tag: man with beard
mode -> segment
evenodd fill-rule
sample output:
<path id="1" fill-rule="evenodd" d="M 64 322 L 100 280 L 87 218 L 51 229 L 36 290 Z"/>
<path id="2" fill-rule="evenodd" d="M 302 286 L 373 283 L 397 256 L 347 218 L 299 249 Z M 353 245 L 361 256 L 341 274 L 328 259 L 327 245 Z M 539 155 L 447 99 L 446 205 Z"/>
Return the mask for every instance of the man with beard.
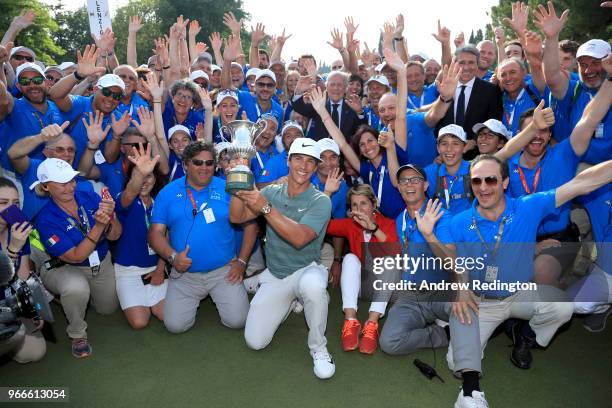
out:
<path id="1" fill-rule="evenodd" d="M 82 119 L 87 119 L 89 112 L 101 111 L 104 116 L 104 127 L 112 122 L 113 128 L 109 133 L 106 140 L 99 145 L 106 161 L 113 162 L 117 159 L 121 135 L 129 125 L 129 120 L 126 113 L 117 121 L 113 113 L 124 96 L 125 84 L 117 75 L 111 74 L 103 75 L 96 83 L 94 95 L 88 97 L 69 95 L 75 85 L 90 75 L 104 73 L 105 68 L 96 66 L 96 61 L 101 51 L 92 45 L 87 45 L 83 53 L 77 55 L 78 63 L 76 71 L 71 75 L 66 76 L 52 87 L 49 91 L 49 96 L 57 105 L 71 123 L 67 131 L 74 138 L 76 149 L 75 162 L 78 163 L 87 145 L 88 140 L 85 126 Z M 110 153 L 116 151 L 112 158 Z"/>
<path id="2" fill-rule="evenodd" d="M 45 83 L 44 71 L 36 64 L 28 62 L 19 66 L 16 73 L 17 81 L 17 88 L 24 96 L 20 98 L 15 98 L 9 94 L 5 83 L 0 80 L 0 123 L 4 126 L 0 126 L 0 146 L 5 153 L 16 141 L 26 136 L 39 134 L 44 127 L 53 124 L 61 124 L 65 121 L 64 116 L 56 104 L 47 99 L 48 92 Z M 44 159 L 42 145 L 38 147 L 29 153 L 30 157 Z M 2 154 L 2 168 L 12 170 L 7 154 Z M 1 52 L 5 49 L 0 45 L 0 66 L 3 62 Z"/>
<path id="3" fill-rule="evenodd" d="M 489 81 L 493 75 L 493 71 L 489 69 L 496 63 L 496 48 L 492 41 L 488 40 L 483 40 L 477 44 L 477 48 L 480 52 L 480 56 L 478 62 L 478 71 L 477 76 L 485 81 Z"/>
<path id="4" fill-rule="evenodd" d="M 599 90 L 603 83 L 612 73 L 612 60 L 609 56 L 611 48 L 608 42 L 600 39 L 592 39 L 581 45 L 576 54 L 580 81 L 573 80 L 564 75 L 560 67 L 559 54 L 559 34 L 566 22 L 570 11 L 566 10 L 558 18 L 553 4 L 549 1 L 547 10 L 542 6 L 534 13 L 536 18 L 535 24 L 542 31 L 546 38 L 543 56 L 544 72 L 547 84 L 555 101 L 555 114 L 558 120 L 553 132 L 556 140 L 561 141 L 569 136 L 582 116 L 586 106 Z M 612 115 L 609 110 L 595 130 L 595 136 L 589 148 L 582 158 L 584 162 L 595 164 L 612 158 Z"/>

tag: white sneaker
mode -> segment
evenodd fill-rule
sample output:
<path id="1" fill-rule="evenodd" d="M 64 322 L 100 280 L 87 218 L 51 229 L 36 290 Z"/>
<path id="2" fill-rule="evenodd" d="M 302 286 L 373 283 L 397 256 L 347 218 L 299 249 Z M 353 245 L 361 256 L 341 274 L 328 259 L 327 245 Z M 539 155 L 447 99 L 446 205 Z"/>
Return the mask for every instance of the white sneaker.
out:
<path id="1" fill-rule="evenodd" d="M 314 367 L 314 375 L 320 379 L 326 379 L 330 378 L 334 375 L 335 371 L 335 365 L 332 357 L 327 350 L 328 349 L 324 349 L 316 352 L 311 351 L 311 355 L 313 359 Z"/>
<path id="2" fill-rule="evenodd" d="M 302 303 L 297 299 L 296 299 L 292 302 L 291 309 L 294 313 L 298 314 L 302 312 L 304 308 Z"/>
<path id="3" fill-rule="evenodd" d="M 252 276 L 243 280 L 243 282 L 245 289 L 248 294 L 255 294 L 257 291 L 260 285 L 259 278 L 259 274 L 256 274 Z"/>
<path id="4" fill-rule="evenodd" d="M 454 405 L 454 408 L 490 408 L 485 398 L 484 392 L 472 391 L 472 396 L 470 397 L 464 396 L 462 388 L 457 399 Z"/>

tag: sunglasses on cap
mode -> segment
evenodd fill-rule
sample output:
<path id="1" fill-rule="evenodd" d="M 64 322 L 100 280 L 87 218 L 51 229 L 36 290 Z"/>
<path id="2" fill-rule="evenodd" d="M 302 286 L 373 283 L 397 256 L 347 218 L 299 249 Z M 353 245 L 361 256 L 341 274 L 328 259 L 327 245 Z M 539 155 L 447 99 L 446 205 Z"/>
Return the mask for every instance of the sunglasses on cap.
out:
<path id="1" fill-rule="evenodd" d="M 40 85 L 44 83 L 45 78 L 41 76 L 34 76 L 36 77 L 28 78 L 19 78 L 18 83 L 23 86 L 29 86 L 31 83 L 35 85 Z"/>
<path id="2" fill-rule="evenodd" d="M 117 101 L 119 101 L 122 99 L 123 95 L 123 93 L 121 92 L 113 92 L 109 89 L 111 88 L 101 88 L 102 95 L 106 97 L 111 97 Z"/>
<path id="3" fill-rule="evenodd" d="M 16 60 L 18 61 L 22 61 L 33 62 L 34 60 L 35 59 L 31 56 L 28 56 L 16 54 L 11 57 L 11 58 Z"/>
<path id="4" fill-rule="evenodd" d="M 426 180 L 422 177 L 416 176 L 408 178 L 400 178 L 397 182 L 401 185 L 406 185 L 410 184 L 411 185 L 415 185 L 425 181 Z"/>
<path id="5" fill-rule="evenodd" d="M 498 180 L 497 176 L 487 176 L 483 178 L 475 177 L 471 178 L 471 184 L 474 186 L 479 186 L 484 182 L 488 186 L 495 186 L 498 184 Z"/>
<path id="6" fill-rule="evenodd" d="M 218 92 L 218 96 L 224 96 L 222 97 L 228 96 L 237 97 L 236 93 L 230 89 L 223 89 Z"/>
<path id="7" fill-rule="evenodd" d="M 213 159 L 205 160 L 196 159 L 192 159 L 191 162 L 191 164 L 197 167 L 202 167 L 200 166 L 206 165 L 207 167 L 211 167 L 214 165 L 214 161 Z"/>

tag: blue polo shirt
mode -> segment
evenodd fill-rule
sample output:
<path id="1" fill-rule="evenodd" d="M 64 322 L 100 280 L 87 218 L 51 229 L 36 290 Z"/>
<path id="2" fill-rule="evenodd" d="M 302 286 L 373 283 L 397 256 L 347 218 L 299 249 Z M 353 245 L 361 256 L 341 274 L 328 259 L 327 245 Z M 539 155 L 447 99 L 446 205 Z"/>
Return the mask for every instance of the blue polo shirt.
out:
<path id="1" fill-rule="evenodd" d="M 417 110 L 423 106 L 428 105 L 434 102 L 437 98 L 439 94 L 436 87 L 435 83 L 424 86 L 421 96 L 408 92 L 407 103 L 408 108 L 413 110 Z"/>
<path id="2" fill-rule="evenodd" d="M 511 132 L 513 136 L 519 133 L 519 120 L 522 113 L 532 108 L 535 108 L 541 99 L 547 100 L 548 95 L 550 92 L 548 88 L 545 89 L 544 96 L 540 93 L 531 80 L 525 80 L 525 86 L 519 94 L 516 100 L 512 101 L 509 97 L 507 92 L 503 92 L 503 109 L 502 122 Z M 533 94 L 538 102 L 535 104 L 529 92 Z"/>
<path id="3" fill-rule="evenodd" d="M 85 231 L 89 222 L 89 229 L 93 228 L 95 224 L 94 214 L 98 209 L 101 198 L 96 193 L 92 192 L 75 191 L 74 197 L 78 205 L 79 220 L 72 219 L 73 217 L 62 210 L 54 201 L 50 200 L 40 212 L 36 220 L 36 228 L 39 232 L 41 241 L 45 247 L 47 253 L 53 257 L 59 257 L 76 246 L 85 239 Z M 103 261 L 108 252 L 108 242 L 103 234 L 95 249 L 98 253 L 99 260 Z M 90 266 L 87 259 L 83 262 L 75 265 L 80 266 Z M 83 231 L 74 225 L 81 224 Z M 80 209 L 83 208 L 84 212 Z"/>
<path id="4" fill-rule="evenodd" d="M 259 183 L 269 183 L 274 181 L 289 174 L 289 168 L 287 163 L 288 159 L 288 151 L 283 151 L 282 153 L 275 155 L 268 160 L 265 166 L 265 173 L 254 167 L 253 168 L 254 175 L 259 174 L 261 175 L 255 180 Z"/>
<path id="5" fill-rule="evenodd" d="M 255 155 L 251 160 L 250 167 L 254 175 L 254 179 L 256 183 L 261 182 L 261 177 L 267 177 L 269 173 L 268 166 L 271 159 L 279 155 L 274 142 L 264 151 L 257 151 L 260 159 L 263 165 L 263 169 Z"/>
<path id="6" fill-rule="evenodd" d="M 156 197 L 151 220 L 151 224 L 162 224 L 166 226 L 169 232 L 169 238 L 170 244 L 175 251 L 180 252 L 184 250 L 187 244 L 191 247 L 187 256 L 192 259 L 192 265 L 187 272 L 200 272 L 205 273 L 223 266 L 235 257 L 235 232 L 229 220 L 229 212 L 230 196 L 225 191 L 225 182 L 213 176 L 207 187 L 197 191 L 187 184 L 186 176 L 169 183 L 163 188 Z M 188 194 L 188 189 L 192 193 L 197 213 L 193 217 L 193 206 Z"/>
<path id="7" fill-rule="evenodd" d="M 585 207 L 590 217 L 593 234 L 597 249 L 597 258 L 596 262 L 607 274 L 612 274 L 612 184 L 608 184 L 598 189 L 587 195 L 578 197 L 578 199 Z"/>
<path id="8" fill-rule="evenodd" d="M 104 162 L 96 165 L 100 172 L 100 181 L 107 186 L 112 197 L 116 197 L 125 187 L 125 175 L 123 169 L 122 159 L 121 157 L 113 163 Z"/>
<path id="9" fill-rule="evenodd" d="M 339 190 L 332 194 L 330 198 L 331 199 L 332 209 L 331 218 L 334 219 L 346 218 L 347 208 L 347 197 L 348 187 L 345 181 L 343 179 L 340 184 Z M 311 178 L 311 182 L 318 191 L 324 192 L 325 188 L 325 183 L 321 182 L 316 172 L 316 170 Z"/>
<path id="10" fill-rule="evenodd" d="M 37 175 L 38 166 L 42 163 L 42 160 L 30 159 L 29 166 L 25 173 L 21 177 L 17 178 L 21 181 L 24 197 L 22 210 L 27 217 L 32 220 L 36 217 L 40 210 L 51 200 L 48 196 L 41 197 L 36 194 L 34 189 L 30 189 L 30 187 L 34 182 L 38 180 Z M 94 193 L 93 185 L 87 179 L 77 176 L 76 179 L 76 191 L 87 192 Z"/>
<path id="11" fill-rule="evenodd" d="M 216 144 L 222 142 L 231 142 L 231 135 L 221 131 L 222 126 L 221 121 L 219 117 L 215 117 L 213 123 L 213 140 L 214 144 Z"/>
<path id="12" fill-rule="evenodd" d="M 76 149 L 74 163 L 79 163 L 80 159 L 86 148 L 88 142 L 87 131 L 83 123 L 82 118 L 89 123 L 89 112 L 94 113 L 93 103 L 94 95 L 87 97 L 75 95 L 69 95 L 72 101 L 72 105 L 71 109 L 63 114 L 72 122 L 66 130 L 66 132 L 71 135 L 74 141 Z M 103 130 L 108 125 L 112 125 L 111 114 L 114 114 L 117 120 L 121 117 L 116 109 L 110 114 L 104 116 L 102 125 Z M 113 132 L 111 127 L 105 140 L 100 143 L 99 150 L 104 153 L 104 144 L 112 138 Z"/>
<path id="13" fill-rule="evenodd" d="M 448 174 L 445 164 L 438 165 L 437 163 L 433 163 L 424 169 L 427 176 L 427 180 L 429 185 L 427 193 L 430 198 L 436 197 L 437 191 L 442 191 L 439 197 L 438 197 L 443 204 L 444 208 L 449 211 L 454 215 L 466 210 L 471 207 L 470 199 L 465 195 L 472 192 L 466 192 L 464 186 L 464 177 L 469 175 L 469 162 L 462 160 L 461 164 L 457 172 L 453 175 Z M 446 196 L 444 192 L 444 179 L 449 192 L 450 204 L 446 200 Z M 436 185 L 438 174 L 440 177 L 441 186 Z"/>
<path id="14" fill-rule="evenodd" d="M 174 152 L 175 151 L 170 150 L 169 159 L 168 163 L 170 172 L 167 177 L 168 182 L 171 182 L 185 176 L 184 170 L 181 158 L 178 157 Z"/>
<path id="15" fill-rule="evenodd" d="M 421 167 L 425 167 L 431 164 L 437 155 L 436 139 L 433 130 L 426 124 L 425 119 L 426 112 L 420 112 L 413 110 L 408 110 L 406 118 L 407 120 L 407 131 L 408 155 L 407 162 Z"/>
<path id="16" fill-rule="evenodd" d="M 25 137 L 39 134 L 44 127 L 54 123 L 60 125 L 66 120 L 64 115 L 56 105 L 50 101 L 47 102 L 47 109 L 45 113 L 39 111 L 25 98 L 14 99 L 14 104 L 11 113 L 6 116 L 2 122 L 3 126 L 0 130 L 0 147 L 3 152 L 1 159 L 2 167 L 9 170 L 14 171 L 7 154 L 6 154 L 12 145 L 17 141 Z M 28 155 L 30 158 L 41 159 L 45 158 L 42 153 L 45 144 L 41 144 Z"/>
<path id="17" fill-rule="evenodd" d="M 191 138 L 194 140 L 196 139 L 195 130 L 198 123 L 205 123 L 204 112 L 203 110 L 196 110 L 192 108 L 189 112 L 186 119 L 182 122 L 179 123 L 176 117 L 175 110 L 171 98 L 168 98 L 162 117 L 163 119 L 165 135 L 168 135 L 168 130 L 176 125 L 183 125 L 189 129 Z"/>
<path id="18" fill-rule="evenodd" d="M 402 253 L 412 258 L 431 257 L 435 257 L 429 245 L 426 240 L 418 229 L 416 219 L 412 219 L 405 208 L 395 221 L 398 237 L 403 249 Z M 409 269 L 402 272 L 402 280 L 415 282 L 417 286 L 422 282 L 435 283 L 448 279 L 448 274 L 444 269 L 436 267 L 437 265 L 430 268 L 422 267 L 415 270 Z M 443 244 L 449 244 L 454 242 L 451 232 L 452 215 L 448 212 L 443 210 L 442 216 L 437 222 L 434 227 L 434 233 L 437 239 Z M 427 203 L 424 203 L 419 211 L 420 215 L 424 215 Z"/>
<path id="19" fill-rule="evenodd" d="M 371 186 L 379 202 L 379 209 L 382 214 L 389 218 L 395 219 L 404 208 L 404 202 L 397 188 L 392 185 L 389 173 L 389 168 L 387 160 L 387 154 L 385 150 L 378 168 L 377 168 L 368 160 L 362 160 L 360 164 L 360 176 L 365 182 Z M 406 152 L 396 145 L 397 158 L 400 166 L 407 163 L 407 156 Z"/>
<path id="20" fill-rule="evenodd" d="M 19 251 L 19 256 L 15 262 L 14 266 L 16 273 L 21 264 L 21 257 L 25 255 L 29 255 L 31 254 L 31 250 L 29 240 L 26 240 L 24 244 L 20 250 Z M 7 249 L 10 245 L 11 241 L 11 229 L 9 228 L 7 232 Z M 3 295 L 3 291 L 0 291 L 0 299 L 4 299 Z M 3 250 L 2 245 L 0 242 L 0 251 L 4 251 L 4 248 Z"/>
<path id="21" fill-rule="evenodd" d="M 135 91 L 131 95 L 130 104 L 125 104 L 122 102 L 117 106 L 116 111 L 121 116 L 126 110 L 132 119 L 140 123 L 138 115 L 138 108 L 142 106 L 149 109 L 149 103 L 144 99 Z"/>
<path id="22" fill-rule="evenodd" d="M 369 105 L 364 108 L 364 115 L 367 120 L 369 126 L 379 131 L 383 128 L 383 126 L 379 117 L 374 111 L 375 110 Z"/>
<path id="23" fill-rule="evenodd" d="M 117 216 L 123 227 L 123 231 L 121 236 L 114 246 L 113 252 L 114 262 L 123 266 L 136 266 L 144 268 L 156 266 L 158 259 L 157 254 L 149 255 L 148 249 L 147 236 L 151 218 L 152 208 L 146 209 L 138 196 L 129 206 L 124 208 L 121 204 L 121 192 L 115 199 L 116 205 L 115 209 Z"/>
<path id="24" fill-rule="evenodd" d="M 457 244 L 457 257 L 481 258 L 483 268 L 476 266 L 470 271 L 470 279 L 485 282 L 487 265 L 498 267 L 497 280 L 508 283 L 515 282 L 529 282 L 533 276 L 533 262 L 537 229 L 542 219 L 554 211 L 556 190 L 550 190 L 516 198 L 505 195 L 506 205 L 504 211 L 497 220 L 491 221 L 482 217 L 477 210 L 477 199 L 473 203 L 472 208 L 455 215 L 452 220 L 451 229 L 454 240 Z M 489 290 L 485 291 L 474 291 L 478 294 L 483 294 L 496 297 L 505 297 L 513 293 L 503 290 Z M 502 220 L 504 220 L 504 226 L 498 250 L 494 257 L 491 252 L 494 248 Z M 478 235 L 475 224 L 487 245 L 483 245 Z"/>
<path id="25" fill-rule="evenodd" d="M 274 115 L 277 120 L 279 125 L 279 130 L 282 126 L 283 120 L 283 110 L 280 104 L 273 99 L 271 101 L 271 106 L 269 110 L 265 111 L 261 108 L 257 102 L 257 96 L 252 96 L 249 92 L 239 91 L 238 93 L 240 108 L 238 115 L 240 118 L 242 111 L 245 111 L 249 120 L 256 123 L 263 113 L 270 113 Z"/>
<path id="26" fill-rule="evenodd" d="M 480 78 L 484 81 L 490 81 L 494 73 L 494 72 L 490 70 L 486 70 L 488 71 L 482 76 L 484 77 Z"/>
<path id="27" fill-rule="evenodd" d="M 580 159 L 575 153 L 571 146 L 570 138 L 552 147 L 548 146 L 546 152 L 535 169 L 529 169 L 519 165 L 521 152 L 512 157 L 509 161 L 509 174 L 510 180 L 508 191 L 511 197 L 519 197 L 527 194 L 520 177 L 519 166 L 524 175 L 527 186 L 532 192 L 536 174 L 541 167 L 538 184 L 535 190 L 536 192 L 545 191 L 559 187 L 574 178 Z M 537 234 L 542 235 L 554 233 L 561 231 L 568 227 L 570 220 L 571 203 L 568 202 L 555 210 L 548 216 L 543 219 Z"/>

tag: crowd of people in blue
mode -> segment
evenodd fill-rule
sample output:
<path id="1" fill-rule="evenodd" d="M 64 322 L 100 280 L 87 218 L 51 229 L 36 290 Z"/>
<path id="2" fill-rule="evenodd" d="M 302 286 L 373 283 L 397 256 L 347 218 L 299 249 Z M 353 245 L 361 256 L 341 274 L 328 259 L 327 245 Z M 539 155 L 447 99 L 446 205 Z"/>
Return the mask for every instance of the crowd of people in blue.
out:
<path id="1" fill-rule="evenodd" d="M 31 9 L 15 17 L 0 44 L 0 138 L 3 176 L 0 180 L 0 210 L 18 205 L 30 222 L 13 223 L 0 217 L 0 248 L 13 260 L 18 280 L 36 273 L 65 314 L 72 355 L 80 359 L 93 354 L 85 318 L 88 307 L 104 315 L 121 309 L 132 329 L 145 329 L 153 314 L 172 333 L 183 333 L 194 326 L 200 301 L 211 296 L 223 325 L 242 331 L 248 348 L 264 350 L 289 314 L 303 312 L 309 331 L 307 343 L 317 378 L 330 379 L 337 369 L 327 347 L 327 335 L 347 352 L 405 354 L 427 347 L 448 347 L 448 366 L 463 383 L 454 407 L 488 407 L 479 379 L 486 342 L 498 326 L 506 326 L 514 341 L 510 360 L 522 370 L 532 366 L 531 348 L 547 346 L 559 328 L 576 314 L 586 314 L 585 327 L 593 332 L 604 330 L 612 299 L 610 243 L 612 239 L 612 56 L 609 42 L 593 38 L 581 44 L 558 37 L 571 14 L 556 11 L 552 2 L 533 10 L 517 1 L 507 22 L 517 39 L 505 39 L 502 29 L 495 29 L 495 39 L 469 44 L 439 23 L 434 35 L 441 47 L 440 59 L 408 52 L 403 15 L 383 26 L 380 54 L 357 39 L 357 22 L 346 17 L 344 33 L 334 28 L 329 44 L 340 53 L 329 73 L 318 72 L 316 56 L 309 53 L 287 62 L 281 56 L 288 34 L 272 36 L 265 50 L 266 27 L 260 23 L 251 28 L 250 52 L 245 56 L 240 34 L 243 23 L 227 12 L 223 20 L 231 35 L 211 34 L 209 46 L 196 40 L 200 24 L 180 16 L 164 38 L 161 32 L 145 64 L 135 47 L 142 20 L 136 15 L 129 22 L 127 61 L 117 60 L 114 35 L 110 28 L 68 62 L 46 67 L 32 49 L 13 43 L 18 33 L 35 23 Z M 438 258 L 482 257 L 486 268 L 459 273 L 445 267 L 385 271 L 384 282 L 536 282 L 537 290 L 462 290 L 452 293 L 422 289 L 378 293 L 373 288 L 372 258 L 397 254 Z M 24 363 L 42 359 L 47 348 L 35 322 L 24 320 L 20 338 L 14 338 L 13 359 Z M 255 157 L 235 155 L 226 125 L 236 120 L 264 121 L 266 126 L 254 141 Z M 249 165 L 255 179 L 255 189 L 226 193 L 226 173 L 237 165 Z M 329 288 L 341 290 L 344 325 L 327 329 Z M 371 301 L 366 322 L 358 321 L 358 299 Z M 539 32 L 526 28 L 531 18 Z"/>

